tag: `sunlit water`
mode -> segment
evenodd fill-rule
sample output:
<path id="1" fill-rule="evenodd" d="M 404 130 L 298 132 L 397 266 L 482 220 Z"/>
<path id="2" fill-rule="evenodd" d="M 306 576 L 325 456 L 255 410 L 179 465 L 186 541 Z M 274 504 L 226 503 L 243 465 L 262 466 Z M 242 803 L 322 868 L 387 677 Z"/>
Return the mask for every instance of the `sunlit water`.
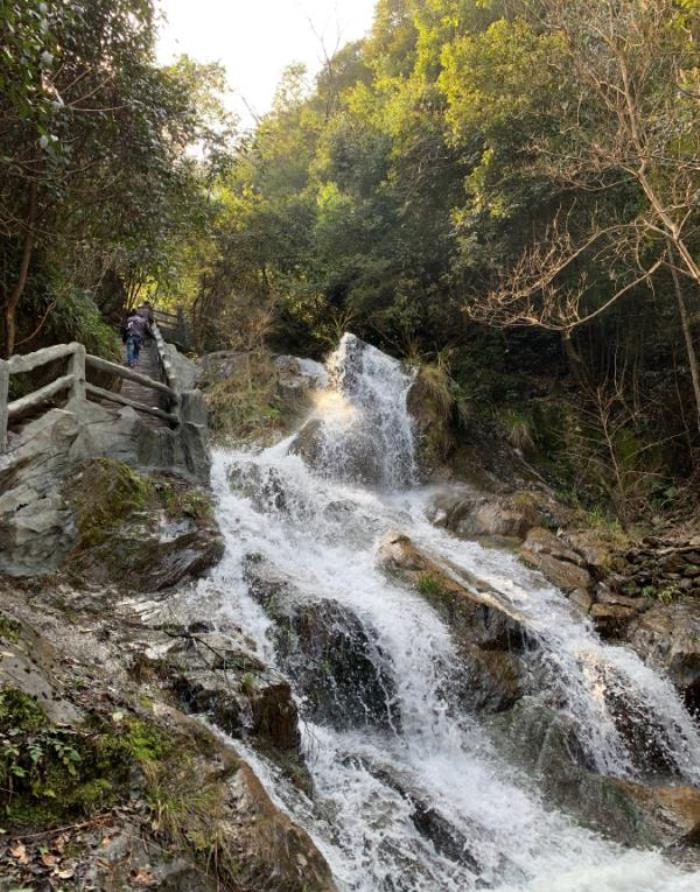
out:
<path id="1" fill-rule="evenodd" d="M 563 596 L 507 553 L 460 541 L 430 524 L 424 516 L 431 490 L 410 485 L 415 466 L 410 420 L 404 404 L 412 380 L 395 361 L 374 350 L 362 351 L 354 341 L 346 339 L 329 363 L 330 387 L 318 396 L 316 415 L 324 421 L 325 446 L 320 466 L 313 470 L 289 450 L 291 439 L 262 452 L 220 451 L 215 455 L 213 480 L 228 551 L 213 577 L 199 587 L 197 598 L 216 600 L 223 615 L 239 624 L 255 641 L 264 659 L 274 664 L 270 619 L 250 595 L 244 575 L 245 558 L 253 553 L 292 583 L 295 599 L 333 599 L 352 611 L 373 634 L 395 682 L 400 729 L 374 730 L 363 727 L 343 732 L 308 722 L 303 727 L 304 743 L 315 791 L 313 802 L 280 778 L 273 767 L 250 750 L 245 751 L 276 802 L 307 830 L 328 860 L 340 889 L 363 892 L 460 892 L 478 888 L 562 892 L 699 892 L 700 872 L 683 872 L 654 851 L 627 851 L 581 827 L 542 800 L 530 780 L 496 750 L 487 726 L 455 705 L 453 680 L 459 661 L 449 629 L 419 594 L 388 580 L 377 566 L 377 544 L 388 530 L 399 530 L 436 558 L 468 570 L 490 584 L 503 604 L 520 615 L 534 644 L 531 659 L 541 695 L 571 721 L 588 750 L 587 758 L 603 773 L 635 779 L 640 769 L 619 733 L 604 693 L 612 687 L 641 722 L 653 717 L 652 736 L 681 783 L 700 783 L 700 737 L 669 682 L 647 668 L 630 650 L 602 644 L 586 620 L 571 609 Z M 398 789 L 409 789 L 456 830 L 470 856 L 460 860 L 444 856 L 414 825 L 411 804 Z M 349 482 L 342 466 L 357 427 L 377 445 L 384 485 L 371 489 Z"/>

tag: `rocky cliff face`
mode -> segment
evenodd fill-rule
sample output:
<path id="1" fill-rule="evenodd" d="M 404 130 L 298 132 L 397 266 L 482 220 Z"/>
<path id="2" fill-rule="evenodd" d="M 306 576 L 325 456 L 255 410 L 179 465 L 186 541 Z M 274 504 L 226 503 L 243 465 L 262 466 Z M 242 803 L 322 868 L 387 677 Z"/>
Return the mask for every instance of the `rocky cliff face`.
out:
<path id="1" fill-rule="evenodd" d="M 59 883 L 77 889 L 163 888 L 173 890 L 334 891 L 330 870 L 306 833 L 277 809 L 251 769 L 232 748 L 193 716 L 203 716 L 230 738 L 242 739 L 268 757 L 301 789 L 311 789 L 301 750 L 297 708 L 287 681 L 264 665 L 243 633 L 233 625 L 215 627 L 191 608 L 191 582 L 219 560 L 224 549 L 207 491 L 172 477 L 141 475 L 114 459 L 83 462 L 61 494 L 70 525 L 69 553 L 59 574 L 15 580 L 0 577 L 0 742 L 0 785 L 6 835 L 0 849 L 0 889 Z"/>
<path id="2" fill-rule="evenodd" d="M 327 866 L 307 835 L 276 809 L 251 769 L 211 731 L 182 711 L 202 712 L 230 734 L 250 736 L 288 760 L 291 752 L 302 774 L 295 709 L 287 684 L 267 674 L 255 657 L 231 644 L 231 637 L 171 624 L 138 621 L 139 602 L 119 603 L 116 590 L 78 591 L 65 585 L 44 584 L 35 588 L 3 588 L 3 611 L 0 620 L 0 738 L 16 741 L 16 754 L 1 758 L 5 840 L 0 846 L 0 889 L 12 889 L 32 883 L 70 881 L 69 889 L 165 888 L 175 890 L 334 890 Z M 30 620 L 40 603 L 41 631 Z"/>
<path id="3" fill-rule="evenodd" d="M 56 571 L 66 558 L 75 541 L 75 530 L 69 500 L 73 480 L 82 464 L 98 457 L 113 459 L 145 473 L 172 473 L 193 484 L 208 484 L 210 463 L 205 426 L 197 421 L 185 422 L 177 432 L 166 427 L 154 428 L 145 423 L 133 409 L 125 408 L 115 414 L 97 403 L 82 403 L 79 412 L 70 408 L 51 410 L 25 427 L 20 442 L 7 454 L 0 456 L 0 535 L 3 545 L 0 555 L 0 573 L 15 575 L 31 575 Z"/>

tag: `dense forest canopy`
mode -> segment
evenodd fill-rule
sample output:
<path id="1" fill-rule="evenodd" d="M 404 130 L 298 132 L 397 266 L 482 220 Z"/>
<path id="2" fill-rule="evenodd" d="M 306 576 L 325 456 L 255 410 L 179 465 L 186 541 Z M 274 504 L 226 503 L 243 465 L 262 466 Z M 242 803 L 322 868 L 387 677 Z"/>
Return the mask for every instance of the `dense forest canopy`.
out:
<path id="1" fill-rule="evenodd" d="M 185 59 L 166 69 L 154 63 L 155 11 L 152 0 L 3 2 L 0 14 L 0 280 L 5 352 L 33 349 L 50 339 L 92 339 L 91 349 L 108 349 L 109 333 L 102 321 L 147 292 L 165 304 L 187 306 L 200 350 L 270 348 L 320 356 L 346 328 L 416 363 L 429 363 L 462 429 L 495 421 L 520 447 L 543 455 L 581 497 L 610 504 L 623 520 L 642 506 L 662 506 L 674 498 L 676 478 L 693 479 L 700 445 L 700 374 L 697 355 L 700 326 L 700 0 L 378 0 L 373 28 L 364 40 L 341 47 L 312 82 L 300 65 L 288 68 L 272 109 L 251 132 L 234 134 L 221 105 L 222 71 Z"/>

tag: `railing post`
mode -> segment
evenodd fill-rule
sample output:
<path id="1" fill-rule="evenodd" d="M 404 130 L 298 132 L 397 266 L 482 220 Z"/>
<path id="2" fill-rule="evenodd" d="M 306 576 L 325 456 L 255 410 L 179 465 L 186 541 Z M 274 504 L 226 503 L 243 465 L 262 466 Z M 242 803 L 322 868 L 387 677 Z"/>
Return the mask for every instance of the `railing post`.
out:
<path id="1" fill-rule="evenodd" d="M 74 377 L 71 392 L 71 398 L 77 400 L 86 401 L 86 349 L 84 345 L 77 343 L 74 346 L 74 351 L 70 361 L 70 372 Z"/>
<path id="2" fill-rule="evenodd" d="M 0 360 L 0 453 L 4 452 L 7 448 L 8 409 L 9 397 L 9 364 L 3 360 Z"/>

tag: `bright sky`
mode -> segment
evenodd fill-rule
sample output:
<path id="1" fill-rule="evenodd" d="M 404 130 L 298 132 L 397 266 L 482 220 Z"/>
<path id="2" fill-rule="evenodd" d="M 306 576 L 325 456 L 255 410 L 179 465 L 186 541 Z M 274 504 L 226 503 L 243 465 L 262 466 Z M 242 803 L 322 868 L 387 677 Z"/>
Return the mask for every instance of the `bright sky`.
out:
<path id="1" fill-rule="evenodd" d="M 219 61 L 225 65 L 233 93 L 226 104 L 240 116 L 243 126 L 249 126 L 253 120 L 247 106 L 258 116 L 269 110 L 275 89 L 286 66 L 292 62 L 303 61 L 314 75 L 321 68 L 323 55 L 322 43 L 330 54 L 340 45 L 363 36 L 371 25 L 376 0 L 159 0 L 168 21 L 161 26 L 158 54 L 160 62 L 167 63 L 183 52 L 200 62 Z"/>

